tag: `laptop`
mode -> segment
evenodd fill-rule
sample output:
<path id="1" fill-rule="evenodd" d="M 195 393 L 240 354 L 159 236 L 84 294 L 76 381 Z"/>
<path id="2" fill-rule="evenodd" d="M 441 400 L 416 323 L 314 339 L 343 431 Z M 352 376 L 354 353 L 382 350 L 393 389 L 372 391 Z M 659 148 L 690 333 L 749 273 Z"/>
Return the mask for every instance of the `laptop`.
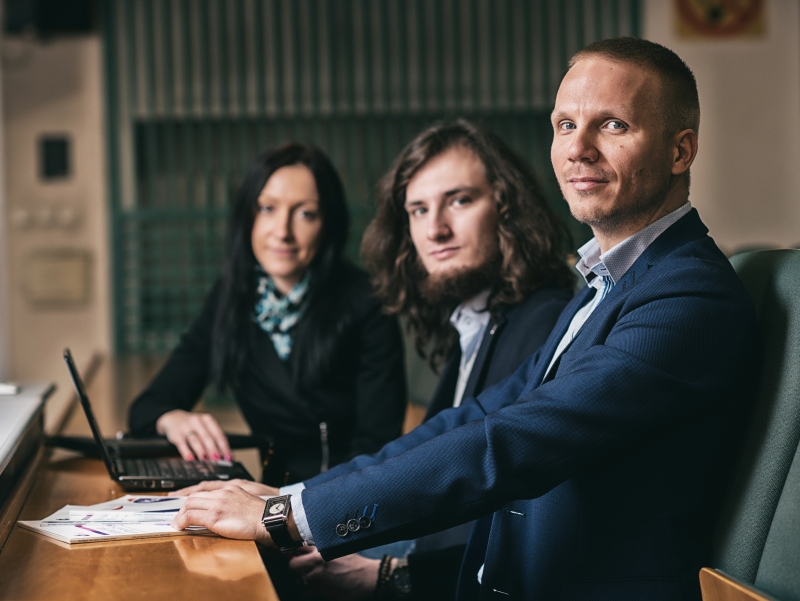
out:
<path id="1" fill-rule="evenodd" d="M 97 423 L 82 379 L 76 367 L 69 349 L 65 349 L 64 358 L 99 451 L 112 480 L 116 481 L 125 491 L 165 491 L 178 489 L 207 480 L 253 479 L 243 465 L 237 462 L 225 461 L 192 461 L 171 457 L 156 458 L 152 457 L 117 457 L 104 439 Z"/>

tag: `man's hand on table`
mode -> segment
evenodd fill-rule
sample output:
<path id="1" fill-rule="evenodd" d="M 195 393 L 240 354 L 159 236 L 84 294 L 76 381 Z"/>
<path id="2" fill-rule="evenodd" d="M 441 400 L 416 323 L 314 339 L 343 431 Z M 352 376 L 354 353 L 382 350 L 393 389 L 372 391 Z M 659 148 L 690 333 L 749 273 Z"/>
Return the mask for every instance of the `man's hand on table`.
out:
<path id="1" fill-rule="evenodd" d="M 250 494 L 258 496 L 279 496 L 280 492 L 278 488 L 274 488 L 261 483 L 240 479 L 235 479 L 227 481 L 218 480 L 210 481 L 203 481 L 196 485 L 191 486 L 178 490 L 170 492 L 168 496 L 187 496 L 196 492 L 219 490 L 232 485 L 238 486 Z"/>
<path id="2" fill-rule="evenodd" d="M 181 530 L 193 525 L 202 526 L 211 531 L 227 538 L 246 540 L 252 540 L 266 547 L 276 547 L 261 522 L 265 507 L 265 501 L 235 485 L 228 484 L 222 489 L 196 492 L 189 495 L 181 509 L 173 520 L 172 527 Z M 287 526 L 291 537 L 298 542 L 301 538 L 291 514 Z"/>

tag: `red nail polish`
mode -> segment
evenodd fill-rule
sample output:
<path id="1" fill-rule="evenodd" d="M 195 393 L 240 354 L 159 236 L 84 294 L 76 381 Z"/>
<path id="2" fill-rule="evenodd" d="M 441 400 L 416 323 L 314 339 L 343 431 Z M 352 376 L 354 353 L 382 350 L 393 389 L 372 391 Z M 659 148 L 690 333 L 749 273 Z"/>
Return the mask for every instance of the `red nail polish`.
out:
<path id="1" fill-rule="evenodd" d="M 213 454 L 212 458 L 214 461 L 218 461 L 220 458 L 220 457 L 217 453 Z"/>
<path id="2" fill-rule="evenodd" d="M 188 461 L 192 461 L 194 460 L 194 456 L 193 454 L 189 454 L 186 458 Z"/>
<path id="3" fill-rule="evenodd" d="M 224 458 L 226 461 L 230 461 L 232 460 L 232 456 L 230 454 L 226 454 L 224 457 Z"/>

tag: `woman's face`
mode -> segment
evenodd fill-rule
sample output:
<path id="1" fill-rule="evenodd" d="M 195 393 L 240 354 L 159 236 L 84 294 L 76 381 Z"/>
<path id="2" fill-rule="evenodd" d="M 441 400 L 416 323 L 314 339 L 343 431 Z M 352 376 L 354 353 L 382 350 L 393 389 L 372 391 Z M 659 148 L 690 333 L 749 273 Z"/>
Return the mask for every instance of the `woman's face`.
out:
<path id="1" fill-rule="evenodd" d="M 321 242 L 322 221 L 319 209 L 319 199 L 314 176 L 307 166 L 299 164 L 280 168 L 273 173 L 259 195 L 257 211 L 251 235 L 252 248 L 257 261 L 271 277 L 280 291 L 286 294 L 300 281 L 315 255 Z"/>

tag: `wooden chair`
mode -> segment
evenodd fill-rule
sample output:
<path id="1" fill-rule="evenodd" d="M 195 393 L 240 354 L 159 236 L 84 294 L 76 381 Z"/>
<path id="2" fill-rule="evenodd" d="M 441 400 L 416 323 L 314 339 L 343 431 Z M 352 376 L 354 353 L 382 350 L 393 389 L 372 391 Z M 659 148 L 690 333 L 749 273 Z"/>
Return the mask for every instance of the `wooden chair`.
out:
<path id="1" fill-rule="evenodd" d="M 731 261 L 754 301 L 758 314 L 762 337 L 762 378 L 757 401 L 742 452 L 715 536 L 712 561 L 714 569 L 704 568 L 699 575 L 704 601 L 750 601 L 761 600 L 800 601 L 800 422 L 800 250 L 769 250 L 744 253 L 734 256 Z"/>

